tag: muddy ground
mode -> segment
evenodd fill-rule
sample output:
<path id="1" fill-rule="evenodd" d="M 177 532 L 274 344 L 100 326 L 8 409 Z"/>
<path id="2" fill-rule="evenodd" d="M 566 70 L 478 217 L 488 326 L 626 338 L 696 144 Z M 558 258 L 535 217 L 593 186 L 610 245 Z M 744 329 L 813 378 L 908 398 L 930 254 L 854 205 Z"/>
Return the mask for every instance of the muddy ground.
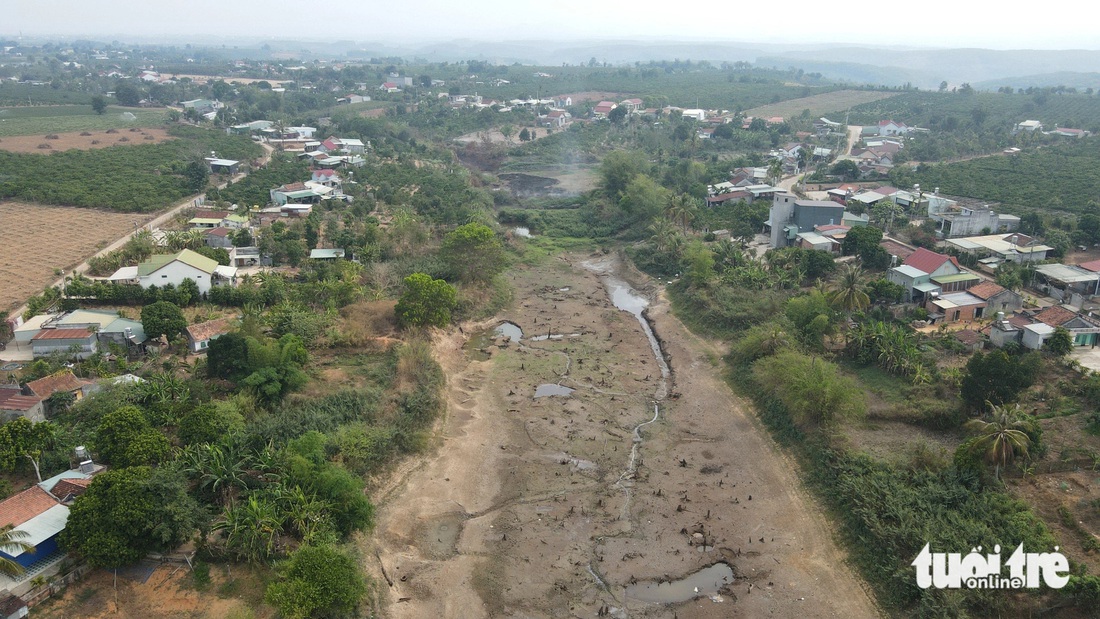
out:
<path id="1" fill-rule="evenodd" d="M 802 492 L 792 464 L 720 378 L 719 349 L 687 332 L 659 295 L 648 311 L 673 371 L 666 398 L 660 399 L 659 418 L 641 430 L 635 471 L 630 470 L 633 429 L 654 416 L 654 397 L 661 397 L 659 366 L 638 320 L 612 306 L 599 275 L 581 265 L 591 256 L 566 256 L 514 271 L 515 305 L 498 317 L 521 326 L 525 339 L 516 344 L 502 338 L 480 345 L 487 352 L 462 348 L 475 326 L 439 338 L 435 348 L 448 376 L 448 408 L 439 448 L 379 493 L 379 525 L 364 554 L 368 571 L 393 581 L 382 602 L 383 615 L 396 618 L 520 616 L 527 617 L 871 617 L 879 615 L 859 579 L 848 569 L 818 506 Z M 732 583 L 688 583 L 675 602 L 677 587 L 667 583 L 723 561 L 733 570 Z M 570 396 L 533 397 L 543 383 L 576 389 Z M 548 333 L 562 338 L 532 342 L 531 337 Z"/>

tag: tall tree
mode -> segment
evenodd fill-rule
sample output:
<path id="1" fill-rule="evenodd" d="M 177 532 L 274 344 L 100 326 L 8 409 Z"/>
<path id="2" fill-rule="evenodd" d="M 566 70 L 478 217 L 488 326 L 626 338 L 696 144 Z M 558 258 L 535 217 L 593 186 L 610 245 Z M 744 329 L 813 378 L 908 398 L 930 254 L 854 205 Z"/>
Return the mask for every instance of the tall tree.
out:
<path id="1" fill-rule="evenodd" d="M 865 291 L 865 286 L 863 282 L 863 271 L 858 265 L 848 264 L 841 272 L 830 296 L 830 301 L 834 307 L 849 314 L 866 308 L 870 302 L 869 296 Z"/>
<path id="2" fill-rule="evenodd" d="M 440 255 L 449 264 L 461 280 L 468 281 L 488 282 L 505 268 L 506 264 L 503 246 L 490 227 L 479 223 L 469 223 L 457 228 L 445 237 L 442 244 Z"/>
<path id="3" fill-rule="evenodd" d="M 141 313 L 141 320 L 146 335 L 151 339 L 159 338 L 163 334 L 170 340 L 180 334 L 187 326 L 187 321 L 179 307 L 167 301 L 159 301 L 143 307 Z"/>
<path id="4" fill-rule="evenodd" d="M 357 563 L 346 554 L 328 546 L 304 546 L 296 552 L 282 569 L 282 578 L 268 586 L 264 598 L 278 609 L 281 615 L 287 619 L 306 619 L 314 617 L 326 617 L 349 616 L 367 594 L 367 589 Z"/>
<path id="5" fill-rule="evenodd" d="M 450 322 L 452 310 L 456 302 L 456 294 L 454 288 L 442 279 L 432 279 L 429 275 L 422 273 L 413 273 L 404 280 L 405 289 L 396 306 L 395 310 L 399 323 L 405 326 L 433 326 L 442 327 Z"/>

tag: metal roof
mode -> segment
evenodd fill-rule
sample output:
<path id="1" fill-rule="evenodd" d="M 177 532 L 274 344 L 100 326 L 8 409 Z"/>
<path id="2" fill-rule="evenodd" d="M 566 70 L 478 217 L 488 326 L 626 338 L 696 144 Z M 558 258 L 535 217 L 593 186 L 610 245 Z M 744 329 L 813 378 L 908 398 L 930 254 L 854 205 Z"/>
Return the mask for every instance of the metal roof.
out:
<path id="1" fill-rule="evenodd" d="M 940 286 L 936 284 L 929 282 L 918 284 L 913 286 L 914 289 L 919 291 L 923 293 L 927 293 L 936 291 L 940 289 Z"/>
<path id="2" fill-rule="evenodd" d="M 969 273 L 959 273 L 950 275 L 936 276 L 932 277 L 931 280 L 938 283 L 942 284 L 981 279 L 977 276 Z"/>
<path id="3" fill-rule="evenodd" d="M 929 275 L 928 273 L 912 266 L 903 264 L 903 265 L 894 268 L 893 270 L 907 277 L 916 278 L 927 276 Z"/>
<path id="4" fill-rule="evenodd" d="M 177 260 L 192 267 L 209 274 L 214 272 L 218 265 L 216 261 L 190 250 L 185 249 L 175 254 L 159 255 L 150 256 L 150 259 L 138 265 L 138 276 L 147 276 L 159 270 L 165 266 Z"/>
<path id="5" fill-rule="evenodd" d="M 1079 267 L 1074 265 L 1054 264 L 1044 264 L 1035 266 L 1035 271 L 1051 279 L 1066 283 L 1096 282 L 1100 277 L 1100 274 Z"/>
<path id="6" fill-rule="evenodd" d="M 50 508 L 43 513 L 34 517 L 19 525 L 14 529 L 28 534 L 21 541 L 34 547 L 65 529 L 70 510 L 67 506 L 58 504 Z M 10 548 L 9 556 L 16 557 L 25 553 L 22 549 Z"/>
<path id="7" fill-rule="evenodd" d="M 311 250 L 310 257 L 312 259 L 331 259 L 344 257 L 345 253 L 345 249 L 334 248 L 336 249 L 315 249 Z"/>

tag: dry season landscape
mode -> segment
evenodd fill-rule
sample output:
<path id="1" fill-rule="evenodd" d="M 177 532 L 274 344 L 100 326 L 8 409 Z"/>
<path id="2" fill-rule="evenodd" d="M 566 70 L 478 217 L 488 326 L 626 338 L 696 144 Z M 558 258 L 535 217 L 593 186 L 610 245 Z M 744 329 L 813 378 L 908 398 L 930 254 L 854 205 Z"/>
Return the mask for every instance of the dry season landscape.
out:
<path id="1" fill-rule="evenodd" d="M 749 617 L 873 617 L 879 614 L 834 542 L 828 523 L 801 490 L 791 461 L 777 450 L 763 428 L 720 378 L 719 351 L 685 330 L 656 288 L 645 288 L 654 301 L 646 311 L 672 373 L 667 381 L 640 319 L 619 306 L 639 312 L 645 302 L 612 274 L 623 267 L 611 256 L 547 258 L 541 265 L 514 270 L 516 305 L 493 321 L 438 337 L 435 350 L 448 376 L 448 411 L 437 452 L 406 471 L 378 493 L 379 519 L 376 534 L 364 549 L 364 561 L 379 582 L 386 616 L 404 618 L 516 616 Z M 522 329 L 522 341 L 492 335 L 503 319 Z M 633 272 L 625 278 L 641 283 L 645 278 Z"/>
<path id="2" fill-rule="evenodd" d="M 164 129 L 154 128 L 134 128 L 129 130 L 91 131 L 79 131 L 41 135 L 8 136 L 0 138 L 0 150 L 22 153 L 39 153 L 43 154 L 74 149 L 84 150 L 103 148 L 123 144 L 159 143 L 172 139 Z"/>
<path id="3" fill-rule="evenodd" d="M 72 207 L 45 206 L 14 202 L 2 202 L 0 206 L 0 308 L 7 312 L 58 279 L 55 268 L 69 270 L 102 247 L 133 230 L 136 222 L 144 223 L 146 216 Z"/>

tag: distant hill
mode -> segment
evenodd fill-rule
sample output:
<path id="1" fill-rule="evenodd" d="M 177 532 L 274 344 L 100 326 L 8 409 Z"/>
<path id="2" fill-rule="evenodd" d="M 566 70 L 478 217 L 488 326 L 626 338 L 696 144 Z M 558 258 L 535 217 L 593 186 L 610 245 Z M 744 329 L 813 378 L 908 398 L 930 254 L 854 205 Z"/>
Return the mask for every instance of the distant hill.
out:
<path id="1" fill-rule="evenodd" d="M 902 86 L 908 83 L 918 88 L 928 89 L 937 87 L 942 80 L 934 75 L 920 71 L 893 66 L 880 66 L 869 64 L 798 59 L 785 56 L 762 56 L 757 59 L 756 66 L 767 68 L 773 67 L 783 69 L 794 66 L 809 73 L 820 73 L 824 78 L 856 84 L 893 87 Z"/>
<path id="2" fill-rule="evenodd" d="M 1100 91 L 1100 72 L 1074 72 L 1064 71 L 1052 73 L 1011 77 L 974 83 L 972 85 L 976 88 L 983 90 L 994 90 L 1006 86 L 1010 86 L 1017 89 L 1022 88 L 1036 87 L 1040 88 L 1064 86 L 1068 88 L 1076 88 L 1079 92 L 1089 88 Z"/>
<path id="3" fill-rule="evenodd" d="M 1100 50 L 1012 50 L 962 49 L 918 49 L 904 50 L 863 47 L 836 47 L 809 51 L 789 51 L 778 55 L 803 69 L 813 63 L 848 63 L 881 67 L 894 67 L 910 73 L 912 79 L 894 80 L 894 86 L 909 80 L 921 87 L 933 87 L 946 80 L 951 87 L 966 82 L 971 84 L 994 81 L 1012 76 L 1048 74 L 1062 72 L 1093 72 L 1100 64 Z"/>

